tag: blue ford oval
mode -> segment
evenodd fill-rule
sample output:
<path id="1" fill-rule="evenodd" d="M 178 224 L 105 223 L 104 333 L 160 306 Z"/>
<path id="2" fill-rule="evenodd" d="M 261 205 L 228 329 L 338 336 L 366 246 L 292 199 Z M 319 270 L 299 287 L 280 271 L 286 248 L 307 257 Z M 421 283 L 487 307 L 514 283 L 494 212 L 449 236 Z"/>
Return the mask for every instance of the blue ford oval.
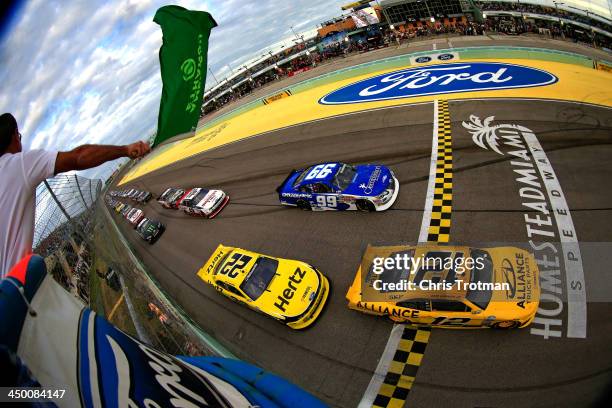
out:
<path id="1" fill-rule="evenodd" d="M 366 102 L 450 93 L 532 87 L 549 85 L 559 81 L 556 76 L 543 70 L 514 64 L 491 62 L 468 62 L 462 63 L 454 63 L 420 66 L 383 74 L 354 83 L 336 90 L 326 95 L 318 101 L 322 104 L 342 104 Z"/>

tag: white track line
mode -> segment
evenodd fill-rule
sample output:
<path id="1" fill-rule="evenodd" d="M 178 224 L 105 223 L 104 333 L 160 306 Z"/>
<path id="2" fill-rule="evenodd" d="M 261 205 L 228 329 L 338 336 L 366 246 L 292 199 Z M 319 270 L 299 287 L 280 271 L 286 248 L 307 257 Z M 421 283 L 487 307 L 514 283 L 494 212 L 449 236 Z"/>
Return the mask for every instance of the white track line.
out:
<path id="1" fill-rule="evenodd" d="M 436 171 L 438 156 L 438 100 L 434 100 L 433 132 L 432 141 L 432 147 L 430 164 L 428 184 L 426 198 L 418 242 L 420 243 L 427 242 L 428 236 L 428 232 L 431 220 L 431 215 L 435 190 L 435 185 Z"/>
<path id="2" fill-rule="evenodd" d="M 391 362 L 396 351 L 403 332 L 404 324 L 394 324 L 383 352 L 370 382 L 357 408 L 371 408 L 388 371 Z M 428 231 L 430 223 L 435 189 L 436 167 L 438 152 L 438 100 L 434 100 L 433 119 L 432 145 L 428 184 L 427 191 L 420 232 L 418 242 L 426 242 L 428 238 Z"/>

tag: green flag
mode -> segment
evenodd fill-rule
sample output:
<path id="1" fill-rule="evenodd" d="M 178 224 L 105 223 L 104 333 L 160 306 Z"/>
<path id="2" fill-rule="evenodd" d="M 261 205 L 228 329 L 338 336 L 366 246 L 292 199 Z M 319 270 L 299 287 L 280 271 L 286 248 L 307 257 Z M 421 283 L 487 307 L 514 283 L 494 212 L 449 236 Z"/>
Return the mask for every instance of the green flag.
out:
<path id="1" fill-rule="evenodd" d="M 159 54 L 161 73 L 163 85 L 158 122 L 157 134 L 154 143 L 156 145 L 167 139 L 177 135 L 195 130 L 199 119 L 206 78 L 208 42 L 211 30 L 218 25 L 208 12 L 188 10 L 179 6 L 170 5 L 159 8 L 154 17 L 153 21 L 160 25 L 163 35 L 163 42 Z"/>

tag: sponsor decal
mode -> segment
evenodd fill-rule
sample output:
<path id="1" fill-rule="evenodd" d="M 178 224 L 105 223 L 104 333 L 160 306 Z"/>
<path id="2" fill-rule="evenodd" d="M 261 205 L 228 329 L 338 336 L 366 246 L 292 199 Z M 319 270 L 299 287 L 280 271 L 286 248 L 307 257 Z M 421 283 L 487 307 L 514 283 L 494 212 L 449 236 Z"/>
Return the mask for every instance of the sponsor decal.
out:
<path id="1" fill-rule="evenodd" d="M 209 265 L 206 271 L 206 274 L 208 274 L 212 272 L 216 266 L 218 261 L 225 255 L 225 251 L 224 250 L 220 250 L 215 256 Z"/>
<path id="2" fill-rule="evenodd" d="M 358 301 L 355 307 L 362 309 L 371 311 L 378 314 L 388 315 L 401 317 L 406 318 L 419 318 L 419 311 L 398 307 L 390 307 L 386 305 Z"/>
<path id="3" fill-rule="evenodd" d="M 201 142 L 210 141 L 217 137 L 228 125 L 228 122 L 224 122 L 215 129 L 208 132 L 204 132 L 201 136 L 196 136 L 192 137 L 190 142 L 186 149 L 189 149 L 193 145 Z"/>
<path id="4" fill-rule="evenodd" d="M 281 193 L 282 197 L 295 198 L 310 198 L 311 196 L 311 194 L 305 193 Z"/>
<path id="5" fill-rule="evenodd" d="M 286 307 L 294 296 L 297 290 L 299 285 L 303 280 L 306 274 L 306 271 L 303 271 L 298 267 L 294 272 L 288 279 L 287 288 L 284 289 L 281 294 L 277 296 L 277 302 L 274 303 L 274 306 L 283 312 L 286 312 Z"/>
<path id="6" fill-rule="evenodd" d="M 263 104 L 266 105 L 278 100 L 291 96 L 292 94 L 290 90 L 285 90 L 281 92 L 273 95 L 262 100 Z"/>
<path id="7" fill-rule="evenodd" d="M 493 115 L 483 120 L 472 114 L 469 121 L 464 121 L 463 126 L 471 133 L 474 143 L 480 147 L 511 158 L 509 162 L 515 175 L 522 206 L 527 209 L 523 215 L 525 223 L 526 233 L 540 271 L 540 304 L 535 318 L 530 327 L 531 334 L 543 336 L 546 340 L 550 337 L 561 337 L 564 324 L 567 325 L 566 337 L 571 338 L 586 338 L 586 292 L 581 254 L 576 233 L 570 211 L 557 177 L 547 156 L 533 131 L 523 126 L 515 124 L 502 124 L 492 125 Z M 525 302 L 531 299 L 531 276 L 526 270 L 524 278 L 525 284 Z M 564 305 L 563 298 L 567 298 L 567 318 L 563 319 Z M 521 281 L 517 270 L 517 291 L 521 290 Z M 563 273 L 565 274 L 566 289 L 562 283 Z M 527 268 L 526 264 L 517 263 L 518 267 Z M 560 241 L 561 245 L 554 245 Z"/>
<path id="8" fill-rule="evenodd" d="M 180 68 L 183 75 L 183 80 L 186 81 L 190 81 L 195 75 L 196 69 L 196 65 L 195 61 L 191 58 L 187 58 L 189 59 L 184 60 Z"/>
<path id="9" fill-rule="evenodd" d="M 153 349 L 145 344 L 128 336 L 86 308 L 81 317 L 79 324 L 78 362 L 79 366 L 78 378 L 84 406 L 167 407 L 174 406 L 179 407 L 216 406 L 222 403 L 218 392 L 200 372 L 173 356 Z"/>
<path id="10" fill-rule="evenodd" d="M 415 62 L 420 63 L 426 63 L 431 61 L 432 59 L 431 57 L 427 56 L 423 56 L 421 57 L 417 57 L 415 60 Z"/>
<path id="11" fill-rule="evenodd" d="M 526 262 L 523 254 L 518 252 L 515 256 L 515 263 L 517 267 L 516 274 L 516 281 L 517 285 L 516 290 L 516 298 L 518 301 L 516 305 L 524 309 L 525 302 L 531 302 L 533 297 L 532 294 L 532 283 L 530 278 L 532 274 L 529 270 L 529 263 Z"/>
<path id="12" fill-rule="evenodd" d="M 608 64 L 605 63 L 601 61 L 597 61 L 596 64 L 596 68 L 599 70 L 605 71 L 609 73 L 612 73 L 612 65 Z"/>
<path id="13" fill-rule="evenodd" d="M 482 62 L 456 63 L 430 65 L 421 67 L 415 67 L 376 76 L 345 86 L 326 95 L 319 100 L 319 104 L 343 104 L 406 98 L 421 96 L 473 91 L 480 91 L 532 87 L 549 85 L 558 82 L 558 77 L 544 70 L 508 63 Z"/>
<path id="14" fill-rule="evenodd" d="M 184 82 L 189 82 L 193 81 L 191 92 L 185 110 L 191 113 L 200 108 L 197 104 L 198 98 L 202 94 L 203 82 L 202 71 L 206 69 L 204 65 L 204 39 L 202 34 L 198 34 L 197 56 L 197 60 L 190 58 L 185 60 L 180 67 Z"/>
<path id="15" fill-rule="evenodd" d="M 455 58 L 455 55 L 452 53 L 446 53 L 438 55 L 437 59 L 441 61 L 447 61 Z"/>
<path id="16" fill-rule="evenodd" d="M 205 205 L 213 201 L 215 201 L 220 197 L 220 193 L 215 192 L 213 191 L 209 191 L 209 193 L 196 205 L 199 207 L 205 207 Z"/>
<path id="17" fill-rule="evenodd" d="M 372 193 L 374 185 L 379 178 L 381 173 L 381 166 L 376 166 L 370 177 L 367 185 L 363 183 L 359 185 L 359 188 L 363 189 L 364 193 L 364 194 L 368 195 Z"/>
<path id="18" fill-rule="evenodd" d="M 459 60 L 459 54 L 456 52 L 445 52 L 441 53 L 434 53 L 423 55 L 410 57 L 410 65 L 416 65 L 423 64 L 431 62 L 439 61 L 443 62 L 453 60 Z"/>
<path id="19" fill-rule="evenodd" d="M 503 278 L 508 285 L 508 289 L 506 293 L 509 298 L 514 298 L 516 293 L 516 274 L 513 266 L 510 260 L 506 258 L 502 259 L 501 269 Z"/>

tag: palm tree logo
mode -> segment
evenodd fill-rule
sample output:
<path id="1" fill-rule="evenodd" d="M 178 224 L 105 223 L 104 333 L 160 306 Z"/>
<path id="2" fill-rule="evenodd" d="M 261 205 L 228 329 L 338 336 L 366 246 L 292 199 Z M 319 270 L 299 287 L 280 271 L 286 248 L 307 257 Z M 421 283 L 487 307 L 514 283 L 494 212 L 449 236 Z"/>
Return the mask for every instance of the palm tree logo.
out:
<path id="1" fill-rule="evenodd" d="M 503 125 L 497 125 L 491 126 L 490 123 L 494 120 L 494 116 L 490 116 L 481 121 L 480 118 L 474 115 L 470 115 L 469 122 L 463 121 L 462 124 L 472 136 L 474 143 L 484 149 L 490 149 L 501 155 L 503 155 L 499 148 L 499 136 L 495 133 Z"/>

